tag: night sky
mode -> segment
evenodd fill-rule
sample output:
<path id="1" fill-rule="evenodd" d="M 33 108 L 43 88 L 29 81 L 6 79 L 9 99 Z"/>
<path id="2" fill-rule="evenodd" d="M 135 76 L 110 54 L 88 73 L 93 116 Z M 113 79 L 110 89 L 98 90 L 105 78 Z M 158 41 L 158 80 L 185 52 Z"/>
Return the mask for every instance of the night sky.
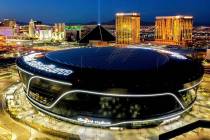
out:
<path id="1" fill-rule="evenodd" d="M 46 23 L 62 22 L 71 23 L 85 23 L 95 21 L 97 21 L 98 9 L 98 0 L 1 0 L 0 5 L 0 19 L 7 18 L 13 18 L 19 21 L 28 22 L 32 18 L 36 20 L 40 20 Z M 200 23 L 210 23 L 210 0 L 101 0 L 101 13 L 102 21 L 108 21 L 113 20 L 116 12 L 130 12 L 134 11 L 136 12 L 140 12 L 143 21 L 154 21 L 155 16 L 175 15 L 179 14 L 186 15 L 193 15 L 195 18 L 195 22 Z"/>

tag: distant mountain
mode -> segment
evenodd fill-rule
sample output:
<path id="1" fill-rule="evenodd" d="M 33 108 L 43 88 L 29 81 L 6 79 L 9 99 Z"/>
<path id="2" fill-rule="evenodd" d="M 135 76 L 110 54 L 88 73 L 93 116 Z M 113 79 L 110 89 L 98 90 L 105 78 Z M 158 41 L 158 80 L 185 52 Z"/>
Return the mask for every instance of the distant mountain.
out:
<path id="1" fill-rule="evenodd" d="M 114 25 L 115 24 L 115 20 L 114 19 L 106 22 L 104 22 L 101 24 L 108 25 Z"/>
<path id="2" fill-rule="evenodd" d="M 66 23 L 66 25 L 79 25 L 77 24 L 84 25 L 94 25 L 99 24 L 95 21 L 91 21 L 93 22 L 81 23 Z M 105 25 L 115 25 L 115 20 L 111 20 L 109 21 L 103 22 L 100 24 Z M 154 22 L 146 21 L 141 21 L 141 24 L 144 25 L 154 25 Z"/>
<path id="3" fill-rule="evenodd" d="M 21 25 L 25 25 L 30 24 L 26 22 L 16 21 L 16 22 L 17 24 L 23 26 Z"/>
<path id="4" fill-rule="evenodd" d="M 155 21 L 141 21 L 141 25 L 146 26 L 150 26 L 155 25 Z M 194 26 L 210 26 L 210 23 L 200 22 L 194 22 Z M 101 24 L 108 25 L 114 25 L 115 24 L 115 20 L 111 20 L 111 21 L 104 22 Z"/>
<path id="5" fill-rule="evenodd" d="M 67 25 L 96 25 L 98 23 L 95 21 L 91 21 L 93 22 L 88 22 L 84 23 L 76 22 L 70 23 L 72 22 L 64 23 Z"/>
<path id="6" fill-rule="evenodd" d="M 210 23 L 199 22 L 195 22 L 194 25 L 195 26 L 210 26 Z"/>
<path id="7" fill-rule="evenodd" d="M 156 22 L 148 21 L 141 21 L 141 25 L 148 26 L 152 26 L 153 25 L 154 27 L 155 23 Z"/>
<path id="8" fill-rule="evenodd" d="M 95 25 L 99 24 L 95 21 L 90 21 L 92 22 L 81 23 L 77 22 L 79 23 L 73 22 L 75 23 L 66 23 L 66 25 Z M 156 25 L 155 24 L 155 22 L 153 21 L 141 21 L 141 25 L 146 26 Z M 194 26 L 210 26 L 210 23 L 198 22 L 194 22 Z M 102 21 L 102 25 L 113 25 L 115 24 L 115 20 L 114 19 L 109 21 L 103 22 Z M 18 24 L 21 25 L 28 25 L 28 22 L 17 21 Z M 44 24 L 50 25 L 54 25 L 54 23 L 46 23 Z"/>
<path id="9" fill-rule="evenodd" d="M 30 23 L 28 22 L 16 21 L 17 24 L 23 26 L 24 25 L 28 25 Z M 43 23 L 43 24 L 50 25 L 54 25 L 54 22 L 53 24 L 49 23 Z M 37 21 L 40 22 L 41 25 L 42 23 L 41 21 Z"/>
<path id="10" fill-rule="evenodd" d="M 150 25 L 154 25 L 155 23 L 154 22 L 146 21 L 141 21 L 141 25 L 145 25 L 143 26 L 148 25 L 149 26 Z M 101 24 L 108 25 L 114 25 L 115 24 L 115 20 L 111 20 L 111 21 L 104 22 Z"/>

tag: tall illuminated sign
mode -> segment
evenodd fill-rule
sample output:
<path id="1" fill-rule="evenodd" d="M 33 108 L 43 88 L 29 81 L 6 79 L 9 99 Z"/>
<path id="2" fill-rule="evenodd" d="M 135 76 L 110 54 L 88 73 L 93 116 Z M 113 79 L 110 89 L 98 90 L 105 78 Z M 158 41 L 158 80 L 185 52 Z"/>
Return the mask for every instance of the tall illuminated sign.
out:
<path id="1" fill-rule="evenodd" d="M 81 26 L 65 26 L 65 30 L 69 31 L 67 30 L 72 31 L 74 30 L 81 31 L 83 27 Z"/>

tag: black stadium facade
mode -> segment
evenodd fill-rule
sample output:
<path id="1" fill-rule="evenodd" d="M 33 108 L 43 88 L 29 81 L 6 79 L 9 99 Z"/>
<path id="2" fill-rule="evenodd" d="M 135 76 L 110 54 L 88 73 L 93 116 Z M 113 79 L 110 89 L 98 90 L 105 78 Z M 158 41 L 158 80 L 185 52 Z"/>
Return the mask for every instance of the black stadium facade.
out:
<path id="1" fill-rule="evenodd" d="M 17 59 L 17 65 L 26 95 L 31 104 L 39 110 L 47 114 L 62 120 L 69 121 L 73 123 L 87 126 L 106 127 L 136 127 L 151 124 L 158 124 L 166 120 L 178 117 L 191 109 L 196 99 L 197 90 L 199 85 L 202 80 L 203 72 L 203 68 L 200 63 L 177 53 L 168 51 L 163 49 L 141 48 L 118 48 L 106 47 L 104 48 L 84 48 L 64 50 L 44 54 L 38 53 L 28 55 Z"/>

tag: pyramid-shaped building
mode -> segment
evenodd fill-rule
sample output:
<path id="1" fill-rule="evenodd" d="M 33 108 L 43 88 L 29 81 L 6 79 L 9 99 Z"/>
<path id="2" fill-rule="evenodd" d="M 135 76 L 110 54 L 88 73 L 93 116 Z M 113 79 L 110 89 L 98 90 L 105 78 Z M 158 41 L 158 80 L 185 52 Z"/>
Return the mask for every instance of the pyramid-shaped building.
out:
<path id="1" fill-rule="evenodd" d="M 92 41 L 105 42 L 114 42 L 115 40 L 115 36 L 114 36 L 108 31 L 100 25 L 97 25 L 95 28 L 82 38 L 79 42 L 79 43 L 84 44 L 88 44 Z"/>

